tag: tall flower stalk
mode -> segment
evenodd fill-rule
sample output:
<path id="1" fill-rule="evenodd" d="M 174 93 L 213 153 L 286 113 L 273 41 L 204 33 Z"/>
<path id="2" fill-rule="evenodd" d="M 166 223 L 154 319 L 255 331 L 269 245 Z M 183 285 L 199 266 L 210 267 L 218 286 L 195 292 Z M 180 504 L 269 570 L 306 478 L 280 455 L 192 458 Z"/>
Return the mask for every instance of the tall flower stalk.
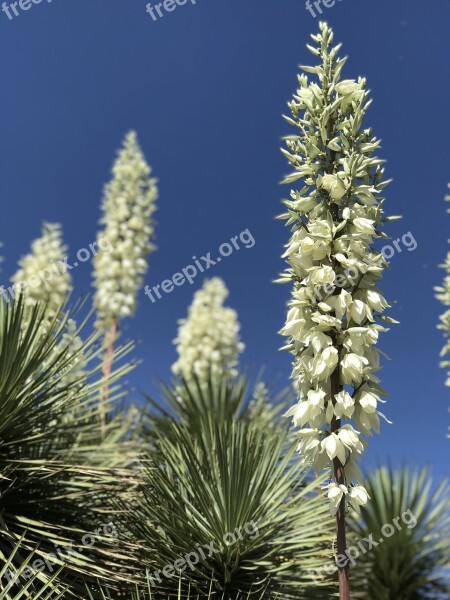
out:
<path id="1" fill-rule="evenodd" d="M 283 183 L 301 183 L 300 188 L 291 190 L 291 198 L 285 201 L 286 211 L 281 217 L 293 230 L 284 256 L 289 266 L 279 281 L 291 283 L 293 287 L 286 323 L 281 333 L 288 338 L 286 348 L 295 356 L 292 375 L 299 400 L 288 412 L 299 431 L 299 450 L 304 461 L 313 463 L 317 473 L 331 465 L 331 481 L 328 491 L 331 513 L 337 517 L 337 555 L 344 555 L 346 550 L 345 516 L 349 506 L 357 510 L 368 501 L 367 491 L 359 482 L 363 479 L 357 463 L 367 443 L 362 436 L 379 431 L 380 417 L 378 406 L 385 394 L 375 373 L 379 370 L 379 350 L 375 347 L 380 333 L 387 330 L 379 321 L 395 322 L 382 314 L 389 305 L 376 286 L 387 264 L 383 256 L 374 246 L 377 239 L 387 237 L 380 229 L 384 223 L 397 217 L 384 218 L 382 191 L 389 181 L 383 181 L 382 161 L 372 155 L 381 145 L 369 129 L 362 129 L 363 118 L 370 104 L 365 79 L 341 80 L 341 72 L 346 60 L 338 57 L 340 46 L 332 47 L 333 33 L 326 23 L 320 23 L 320 34 L 311 36 L 316 45 L 307 47 L 321 61 L 316 67 L 303 67 L 298 79 L 299 87 L 289 106 L 292 116 L 286 118 L 296 131 L 285 139 L 287 148 L 282 150 L 294 170 Z M 338 561 L 340 600 L 349 599 L 348 561 L 344 556 Z M 307 74 L 316 76 L 312 82 Z"/>
<path id="2" fill-rule="evenodd" d="M 436 298 L 445 306 L 449 308 L 440 316 L 440 322 L 438 326 L 444 333 L 446 342 L 441 352 L 441 358 L 447 357 L 450 353 L 450 252 L 448 252 L 445 263 L 439 266 L 446 271 L 446 275 L 441 286 L 435 288 L 436 293 L 437 291 Z M 450 360 L 447 358 L 440 363 L 442 368 L 449 369 L 450 365 Z M 448 369 L 447 378 L 445 384 L 446 386 L 450 386 L 450 371 Z M 450 202 L 450 194 L 445 197 L 446 201 Z M 450 212 L 449 208 L 446 212 Z M 450 184 L 448 186 L 450 190 Z"/>
<path id="3" fill-rule="evenodd" d="M 104 227 L 98 234 L 97 242 L 100 249 L 106 238 L 109 246 L 108 250 L 101 250 L 94 259 L 94 284 L 95 290 L 94 303 L 97 313 L 97 328 L 105 335 L 105 355 L 103 373 L 105 382 L 102 396 L 101 409 L 102 430 L 105 431 L 106 407 L 108 399 L 108 381 L 111 374 L 115 342 L 118 336 L 119 324 L 122 318 L 132 316 L 136 310 L 138 293 L 143 283 L 143 278 L 147 270 L 147 257 L 155 248 L 152 242 L 154 231 L 153 214 L 156 209 L 156 201 L 158 197 L 157 180 L 151 177 L 152 172 L 139 145 L 136 133 L 132 131 L 127 134 L 112 169 L 112 179 L 105 188 L 102 205 L 103 215 L 100 222 Z"/>

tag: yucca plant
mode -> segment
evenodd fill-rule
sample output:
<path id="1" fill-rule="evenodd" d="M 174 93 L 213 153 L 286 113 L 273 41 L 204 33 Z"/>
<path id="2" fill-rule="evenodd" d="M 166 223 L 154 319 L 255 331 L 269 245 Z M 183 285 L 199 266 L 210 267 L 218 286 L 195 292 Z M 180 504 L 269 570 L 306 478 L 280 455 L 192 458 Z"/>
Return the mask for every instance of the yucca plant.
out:
<path id="1" fill-rule="evenodd" d="M 28 580 L 23 582 L 20 586 L 9 575 L 9 571 L 14 568 L 14 552 L 3 564 L 0 570 L 0 580 L 7 579 L 7 583 L 0 590 L 0 598 L 3 600 L 28 600 L 31 598 L 45 600 L 58 600 L 64 598 L 69 586 L 61 584 L 60 577 L 63 567 L 59 567 L 53 575 L 44 581 L 40 574 L 36 572 L 30 576 Z M 33 551 L 25 559 L 22 564 L 23 569 L 29 568 L 37 557 Z M 18 550 L 19 545 L 15 546 Z"/>
<path id="2" fill-rule="evenodd" d="M 129 528 L 131 539 L 142 541 L 134 553 L 134 560 L 147 575 L 151 591 L 146 597 L 156 599 L 209 597 L 217 599 L 268 598 L 271 593 L 280 593 L 283 598 L 329 598 L 326 578 L 317 585 L 308 572 L 322 567 L 332 559 L 332 522 L 322 496 L 315 492 L 322 482 L 309 479 L 306 470 L 293 460 L 295 442 L 287 433 L 287 424 L 248 418 L 252 408 L 247 408 L 246 398 L 251 398 L 245 378 L 211 377 L 207 384 L 194 379 L 176 383 L 165 391 L 165 404 L 170 404 L 171 410 L 161 406 L 162 414 L 150 416 L 147 430 L 150 452 L 145 461 L 146 479 L 139 489 L 140 497 L 123 529 Z M 176 565 L 169 576 L 167 566 Z"/>
<path id="3" fill-rule="evenodd" d="M 275 423 L 281 426 L 281 414 L 288 405 L 291 394 L 290 390 L 282 390 L 271 399 L 269 391 L 258 375 L 252 385 L 248 374 L 233 375 L 229 373 L 217 376 L 210 371 L 206 379 L 194 375 L 187 379 L 181 378 L 171 385 L 162 384 L 160 391 L 161 398 L 156 400 L 150 396 L 146 396 L 149 407 L 143 420 L 147 438 L 171 428 L 174 419 L 187 426 L 192 434 L 201 432 L 202 424 L 214 415 L 216 421 L 225 426 L 235 421 L 254 421 L 263 427 Z"/>
<path id="4" fill-rule="evenodd" d="M 105 526 L 115 520 L 107 503 L 110 496 L 123 494 L 132 489 L 138 475 L 129 467 L 135 458 L 134 450 L 123 443 L 117 443 L 118 419 L 111 419 L 108 428 L 110 437 L 101 442 L 100 421 L 96 400 L 101 384 L 98 374 L 101 363 L 96 359 L 100 349 L 93 334 L 78 350 L 88 364 L 94 363 L 79 381 L 64 376 L 74 357 L 69 340 L 65 346 L 62 342 L 68 312 L 58 314 L 50 324 L 45 311 L 36 306 L 25 320 L 23 300 L 10 304 L 0 303 L 0 598 L 7 600 L 23 598 L 79 598 L 87 581 L 94 593 L 97 579 L 112 582 L 121 578 L 126 560 L 126 548 L 106 531 Z M 125 367 L 110 378 L 113 383 L 126 371 Z M 43 318 L 47 320 L 45 329 L 42 325 Z"/>
<path id="5" fill-rule="evenodd" d="M 97 317 L 96 326 L 103 333 L 105 350 L 103 370 L 105 380 L 109 378 L 112 368 L 114 356 L 114 347 L 118 339 L 120 320 L 130 316 L 136 311 L 138 291 L 142 288 L 144 276 L 147 270 L 147 256 L 155 250 L 153 213 L 155 212 L 158 195 L 157 180 L 151 176 L 153 170 L 147 163 L 138 141 L 136 132 L 130 131 L 126 136 L 112 168 L 112 178 L 105 188 L 102 204 L 101 232 L 97 235 L 97 244 L 101 250 L 94 258 L 94 285 L 95 289 L 94 302 Z M 100 403 L 103 436 L 106 435 L 106 419 L 111 395 L 106 380 Z"/>
<path id="6" fill-rule="evenodd" d="M 403 600 L 446 599 L 450 597 L 450 488 L 447 481 L 442 481 L 436 488 L 426 468 L 420 472 L 406 467 L 396 470 L 382 467 L 367 477 L 367 488 L 372 501 L 361 510 L 361 518 L 350 523 L 353 536 L 349 543 L 357 547 L 357 542 L 364 540 L 365 552 L 360 551 L 356 566 L 353 570 L 352 585 L 355 591 L 355 598 L 366 600 Z M 366 541 L 371 536 L 371 542 Z"/>
<path id="7" fill-rule="evenodd" d="M 193 591 L 188 588 L 187 592 L 183 592 L 182 585 L 182 579 L 178 579 L 178 590 L 172 593 L 170 592 L 165 596 L 166 600 L 224 600 L 227 598 L 223 593 L 221 596 L 214 593 L 212 589 L 212 582 L 209 590 L 200 593 Z M 156 598 L 152 591 L 152 586 L 148 575 L 143 589 L 136 585 L 132 591 L 126 596 L 127 600 L 151 600 Z M 250 593 L 244 594 L 238 594 L 233 600 L 281 600 L 283 596 L 277 593 L 268 595 L 265 590 L 258 595 Z M 113 595 L 106 588 L 102 590 L 102 600 L 116 600 L 117 596 Z M 88 600 L 95 600 L 88 590 L 87 589 Z"/>

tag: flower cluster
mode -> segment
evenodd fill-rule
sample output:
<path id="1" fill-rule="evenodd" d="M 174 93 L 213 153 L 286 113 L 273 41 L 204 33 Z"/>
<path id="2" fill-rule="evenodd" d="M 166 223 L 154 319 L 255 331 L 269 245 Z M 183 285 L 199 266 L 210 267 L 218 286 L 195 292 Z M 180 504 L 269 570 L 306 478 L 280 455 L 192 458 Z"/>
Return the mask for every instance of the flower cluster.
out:
<path id="1" fill-rule="evenodd" d="M 450 251 L 447 256 L 444 264 L 440 265 L 447 273 L 441 286 L 435 288 L 436 293 L 436 298 L 446 306 L 450 306 Z M 450 308 L 440 318 L 439 329 L 443 330 L 447 341 L 441 352 L 441 356 L 444 357 L 450 353 Z M 450 361 L 445 361 L 441 363 L 442 367 L 446 368 L 450 367 Z M 450 386 L 450 372 L 446 384 L 446 385 Z M 445 201 L 450 201 L 450 195 L 445 197 Z"/>
<path id="2" fill-rule="evenodd" d="M 61 224 L 43 223 L 42 237 L 32 242 L 31 252 L 19 261 L 19 269 L 11 279 L 19 291 L 23 293 L 26 310 L 25 315 L 25 325 L 32 316 L 32 310 L 38 303 L 45 311 L 45 317 L 42 321 L 41 330 L 45 332 L 48 322 L 52 322 L 56 318 L 64 320 L 64 316 L 62 310 L 72 289 L 72 278 L 67 269 L 62 267 L 61 261 L 68 251 L 67 246 L 63 243 Z M 53 347 L 52 354 L 61 353 L 63 349 L 67 350 L 67 363 L 65 367 L 65 374 L 58 385 L 63 387 L 74 381 L 78 382 L 82 385 L 85 373 L 86 363 L 83 356 L 78 352 L 83 343 L 78 334 L 76 322 L 69 318 L 64 323 L 60 341 Z"/>
<path id="3" fill-rule="evenodd" d="M 365 505 L 369 498 L 369 496 L 366 490 L 363 486 L 355 485 L 349 488 L 346 485 L 333 483 L 328 488 L 328 497 L 330 505 L 330 511 L 333 516 L 336 514 L 343 498 L 345 498 L 346 506 L 350 505 L 359 514 L 360 512 L 360 507 Z"/>
<path id="4" fill-rule="evenodd" d="M 236 311 L 228 307 L 224 307 L 224 302 L 228 296 L 228 291 L 223 281 L 219 278 L 213 278 L 205 281 L 203 287 L 194 294 L 194 299 L 188 310 L 188 318 L 179 320 L 178 337 L 174 340 L 179 357 L 172 367 L 173 374 L 181 375 L 188 381 L 195 374 L 200 381 L 206 381 L 210 372 L 215 375 L 220 375 L 224 373 L 235 374 L 239 355 L 244 350 L 244 344 L 240 341 L 239 334 L 240 326 Z"/>
<path id="5" fill-rule="evenodd" d="M 130 132 L 126 137 L 112 169 L 113 177 L 106 187 L 102 204 L 103 216 L 100 222 L 105 227 L 98 235 L 98 241 L 107 237 L 113 249 L 108 252 L 99 251 L 94 260 L 94 285 L 96 290 L 94 300 L 98 318 L 97 325 L 100 330 L 107 329 L 122 318 L 130 316 L 135 312 L 138 292 L 141 287 L 147 268 L 147 256 L 155 248 L 151 241 L 154 231 L 152 216 L 155 210 L 158 193 L 156 179 L 151 178 L 151 169 L 147 163 L 138 142 L 136 132 Z"/>
<path id="6" fill-rule="evenodd" d="M 62 239 L 62 230 L 60 224 L 44 223 L 42 229 L 42 237 L 32 242 L 31 251 L 19 261 L 19 269 L 11 279 L 19 291 L 23 292 L 25 305 L 32 308 L 38 303 L 46 306 L 46 315 L 50 321 L 57 316 L 72 290 L 72 278 L 67 269 L 61 269 L 58 262 L 67 254 L 68 249 Z"/>
<path id="7" fill-rule="evenodd" d="M 445 263 L 440 266 L 442 267 L 447 273 L 441 286 L 435 288 L 436 293 L 436 298 L 445 306 L 450 307 L 450 251 L 447 255 Z M 450 308 L 440 316 L 440 321 L 438 328 L 442 330 L 446 339 L 446 342 L 441 352 L 441 357 L 444 357 L 450 354 Z M 450 360 L 443 360 L 441 363 L 441 367 L 448 369 L 450 368 Z M 450 387 L 450 371 L 447 371 L 447 376 L 446 385 Z M 446 195 L 445 200 L 450 202 L 450 195 Z M 450 212 L 449 208 L 446 212 Z M 450 188 L 450 183 L 448 187 Z"/>
<path id="8" fill-rule="evenodd" d="M 387 237 L 380 229 L 383 223 L 397 217 L 383 218 L 382 190 L 389 183 L 383 180 L 382 161 L 372 156 L 380 144 L 369 129 L 361 129 L 364 115 L 370 103 L 365 80 L 339 80 L 346 59 L 338 59 L 339 46 L 331 48 L 333 32 L 322 22 L 319 35 L 311 36 L 318 46 L 307 46 L 321 61 L 321 65 L 302 68 L 305 73 L 298 76 L 299 88 L 289 106 L 293 116 L 286 119 L 297 131 L 286 138 L 287 148 L 281 150 L 294 169 L 284 182 L 290 184 L 301 180 L 301 188 L 291 191 L 291 199 L 284 201 L 287 211 L 281 216 L 293 230 L 284 256 L 289 266 L 278 281 L 293 283 L 293 290 L 286 323 L 280 333 L 288 338 L 286 347 L 295 355 L 292 374 L 299 400 L 287 413 L 300 429 L 299 449 L 305 461 L 311 461 L 319 473 L 329 464 L 344 466 L 345 481 L 338 481 L 329 487 L 329 497 L 333 512 L 344 497 L 356 508 L 368 499 L 363 487 L 351 484 L 362 477 L 356 462 L 367 444 L 361 435 L 379 431 L 380 418 L 379 404 L 385 394 L 375 373 L 380 369 L 379 350 L 375 347 L 380 333 L 387 330 L 379 321 L 395 322 L 382 314 L 389 305 L 376 286 L 387 263 L 375 246 L 377 238 Z M 318 81 L 310 81 L 306 72 L 315 75 Z"/>

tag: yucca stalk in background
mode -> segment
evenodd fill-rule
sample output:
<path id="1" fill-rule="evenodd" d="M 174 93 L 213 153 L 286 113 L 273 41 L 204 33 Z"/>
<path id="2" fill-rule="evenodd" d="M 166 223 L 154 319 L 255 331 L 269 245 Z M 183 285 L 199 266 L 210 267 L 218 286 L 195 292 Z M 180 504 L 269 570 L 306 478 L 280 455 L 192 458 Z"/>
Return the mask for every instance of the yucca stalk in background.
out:
<path id="1" fill-rule="evenodd" d="M 187 318 L 178 320 L 178 335 L 174 341 L 178 355 L 178 359 L 172 366 L 172 370 L 175 375 L 189 379 L 195 376 L 201 381 L 207 381 L 211 371 L 214 375 L 227 374 L 237 374 L 237 369 L 239 358 L 245 347 L 239 336 L 240 326 L 237 313 L 233 308 L 223 306 L 229 294 L 227 287 L 222 279 L 216 277 L 205 281 L 201 289 L 196 291 L 192 302 L 188 310 Z"/>
<path id="2" fill-rule="evenodd" d="M 0 303 L 0 596 L 8 600 L 15 598 L 63 598 L 79 598 L 87 581 L 94 591 L 97 579 L 112 582 L 120 580 L 118 569 L 125 570 L 127 559 L 125 542 L 118 543 L 104 528 L 114 520 L 109 503 L 110 496 L 130 493 L 137 481 L 137 476 L 130 466 L 136 462 L 136 449 L 127 440 L 119 419 L 112 419 L 108 426 L 106 439 L 102 442 L 98 421 L 98 408 L 95 400 L 102 382 L 98 367 L 90 368 L 78 381 L 64 377 L 78 351 L 88 363 L 95 362 L 100 349 L 93 334 L 74 354 L 70 350 L 70 340 L 63 341 L 67 316 L 60 312 L 50 323 L 47 313 L 37 306 L 27 315 L 21 298 L 9 304 Z M 126 366 L 114 373 L 112 381 L 116 381 L 130 368 Z M 116 353 L 119 359 L 128 349 L 123 348 Z"/>
<path id="3" fill-rule="evenodd" d="M 449 307 L 441 316 L 438 328 L 442 330 L 446 339 L 446 342 L 441 352 L 441 357 L 447 357 L 450 353 L 450 251 L 447 255 L 445 263 L 440 266 L 446 271 L 446 275 L 441 286 L 435 288 L 436 293 L 437 291 L 436 297 L 444 306 Z M 449 369 L 450 365 L 450 360 L 447 358 L 441 362 L 441 367 Z M 450 372 L 449 370 L 445 385 L 450 386 Z M 450 202 L 450 194 L 445 197 L 446 201 Z M 449 208 L 446 212 L 450 212 Z M 450 183 L 448 187 L 450 188 Z"/>
<path id="4" fill-rule="evenodd" d="M 369 547 L 365 542 L 366 552 L 361 552 L 352 576 L 352 586 L 355 598 L 366 600 L 447 600 L 450 596 L 450 488 L 446 480 L 435 486 L 426 468 L 420 471 L 406 467 L 396 470 L 383 467 L 368 476 L 366 483 L 371 502 L 362 508 L 360 520 L 350 521 L 351 542 L 356 548 L 357 541 L 373 537 L 375 547 Z"/>
<path id="5" fill-rule="evenodd" d="M 147 479 L 140 487 L 136 505 L 131 508 L 132 515 L 122 527 L 131 531 L 131 538 L 143 541 L 132 556 L 150 580 L 153 599 L 176 598 L 179 590 L 182 598 L 210 597 L 228 599 L 269 597 L 270 593 L 280 593 L 282 598 L 329 598 L 328 580 L 315 583 L 309 572 L 323 567 L 332 557 L 332 522 L 322 497 L 316 495 L 316 489 L 323 481 L 311 480 L 293 458 L 295 447 L 293 439 L 289 440 L 288 426 L 274 417 L 269 427 L 267 421 L 250 418 L 249 400 L 254 396 L 242 378 L 210 376 L 206 384 L 195 377 L 166 389 L 160 415 L 149 417 L 147 436 L 150 449 L 146 462 Z M 164 567 L 196 552 L 195 564 L 169 576 L 163 575 Z M 201 553 L 198 547 L 211 548 L 212 543 L 217 551 L 210 555 L 211 550 Z M 183 402 L 177 403 L 180 384 L 183 388 Z M 164 411 L 169 403 L 171 411 Z"/>
<path id="6" fill-rule="evenodd" d="M 360 483 L 361 475 L 356 463 L 366 444 L 361 435 L 380 430 L 378 404 L 384 393 L 375 374 L 379 369 L 379 351 L 375 346 L 380 332 L 387 330 L 377 322 L 379 318 L 390 321 L 381 314 L 389 305 L 377 289 L 377 283 L 387 265 L 382 253 L 374 247 L 376 240 L 387 236 L 380 230 L 384 223 L 382 191 L 388 182 L 383 181 L 382 161 L 372 155 L 381 145 L 369 129 L 363 129 L 363 120 L 370 103 L 365 79 L 341 80 L 341 73 L 346 60 L 338 57 L 340 45 L 333 47 L 333 32 L 326 23 L 320 23 L 320 33 L 312 36 L 315 45 L 307 48 L 320 60 L 317 66 L 302 67 L 303 72 L 298 78 L 299 88 L 289 106 L 292 116 L 286 119 L 296 130 L 286 138 L 287 148 L 282 150 L 294 170 L 283 182 L 290 185 L 300 181 L 300 187 L 291 191 L 291 199 L 285 201 L 287 212 L 280 216 L 293 231 L 285 253 L 288 268 L 279 281 L 293 286 L 286 324 L 281 333 L 288 338 L 286 348 L 295 355 L 292 375 L 298 394 L 298 403 L 288 412 L 296 427 L 301 426 L 299 450 L 304 461 L 313 462 L 318 474 L 331 463 L 333 482 L 327 487 L 331 512 L 336 515 L 337 533 L 337 551 L 345 560 L 346 544 L 345 519 L 348 503 L 356 509 L 368 501 L 368 493 Z M 348 562 L 339 559 L 340 599 L 346 600 L 350 598 Z M 318 81 L 309 80 L 309 73 Z"/>
<path id="7" fill-rule="evenodd" d="M 52 321 L 66 301 L 73 288 L 72 277 L 64 263 L 63 259 L 68 253 L 68 247 L 64 244 L 61 224 L 44 222 L 42 228 L 42 236 L 31 243 L 31 251 L 20 259 L 19 268 L 11 279 L 15 295 L 23 294 L 25 306 L 31 309 L 39 303 L 45 308 L 47 318 Z"/>
<path id="8" fill-rule="evenodd" d="M 19 268 L 11 280 L 13 282 L 12 293 L 6 300 L 22 294 L 25 308 L 23 327 L 26 327 L 26 320 L 32 317 L 34 308 L 39 304 L 45 313 L 42 323 L 43 335 L 49 323 L 52 323 L 68 300 L 73 288 L 73 282 L 64 260 L 68 252 L 68 247 L 64 244 L 61 224 L 44 222 L 42 229 L 42 236 L 31 243 L 31 251 L 20 259 Z M 71 355 L 72 359 L 65 369 L 65 376 L 62 384 L 71 379 L 81 384 L 86 362 L 81 352 L 76 352 L 82 347 L 82 341 L 78 334 L 78 329 L 75 321 L 73 317 L 65 320 L 65 331 L 60 337 L 60 342 L 65 350 Z"/>
<path id="9" fill-rule="evenodd" d="M 157 180 L 151 177 L 152 170 L 146 161 L 135 132 L 131 131 L 126 136 L 112 170 L 113 178 L 105 188 L 102 205 L 103 215 L 100 222 L 104 227 L 98 234 L 97 244 L 100 249 L 94 260 L 94 303 L 97 313 L 97 326 L 104 336 L 105 346 L 104 366 L 103 371 L 105 380 L 101 402 L 102 420 L 102 430 L 105 434 L 107 405 L 109 398 L 109 379 L 112 367 L 114 347 L 118 334 L 120 320 L 134 314 L 137 306 L 137 295 L 143 284 L 143 277 L 147 270 L 147 257 L 155 248 L 153 243 L 154 231 L 153 214 L 156 209 L 156 201 L 158 197 Z M 105 240 L 109 246 L 103 250 Z"/>

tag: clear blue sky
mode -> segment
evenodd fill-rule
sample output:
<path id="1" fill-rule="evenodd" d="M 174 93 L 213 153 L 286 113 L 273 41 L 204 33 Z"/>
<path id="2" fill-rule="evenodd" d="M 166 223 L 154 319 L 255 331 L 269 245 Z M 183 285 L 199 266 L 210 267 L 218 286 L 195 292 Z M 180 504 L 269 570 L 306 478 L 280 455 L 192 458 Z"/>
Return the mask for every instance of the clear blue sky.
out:
<path id="1" fill-rule="evenodd" d="M 283 341 L 276 333 L 283 323 L 289 288 L 271 283 L 284 266 L 280 256 L 288 233 L 274 217 L 281 211 L 280 199 L 288 192 L 277 184 L 288 169 L 279 151 L 281 137 L 290 131 L 281 116 L 296 84 L 297 65 L 311 61 L 305 45 L 318 25 L 301 0 L 198 0 L 196 6 L 188 3 L 154 22 L 145 10 L 146 0 L 45 0 L 10 20 L 0 12 L 0 196 L 3 206 L 0 233 L 5 258 L 1 283 L 6 283 L 45 219 L 62 223 L 72 255 L 95 239 L 102 187 L 109 177 L 112 160 L 125 132 L 135 127 L 160 184 L 157 236 L 158 251 L 151 256 L 147 283 L 153 286 L 188 264 L 192 256 L 216 250 L 220 244 L 248 227 L 257 242 L 252 249 L 238 251 L 208 272 L 224 278 L 231 291 L 230 303 L 239 312 L 246 349 L 243 362 L 256 370 L 264 364 L 269 374 L 288 381 L 290 356 L 277 350 Z M 366 121 L 383 140 L 382 157 L 387 159 L 387 175 L 396 179 L 387 191 L 386 211 L 405 218 L 389 228 L 394 239 L 411 230 L 418 244 L 416 251 L 397 253 L 382 286 L 387 297 L 398 302 L 392 314 L 402 322 L 381 338 L 381 346 L 392 358 L 380 374 L 390 394 L 384 411 L 395 422 L 374 439 L 367 454 L 367 465 L 390 457 L 394 463 L 430 464 L 438 477 L 447 471 L 450 441 L 445 438 L 449 423 L 450 389 L 443 386 L 445 375 L 438 367 L 442 337 L 435 327 L 442 308 L 434 299 L 433 288 L 444 275 L 437 267 L 447 254 L 450 222 L 443 199 L 450 176 L 449 141 L 450 76 L 448 30 L 450 7 L 449 0 L 339 0 L 323 13 L 350 57 L 344 74 L 349 78 L 366 75 L 375 100 Z M 160 377 L 167 378 L 175 355 L 171 342 L 176 332 L 176 320 L 184 315 L 193 292 L 202 283 L 199 277 L 193 286 L 185 285 L 153 305 L 141 292 L 139 313 L 125 324 L 127 336 L 140 341 L 136 354 L 143 362 L 129 380 L 133 387 L 147 389 Z M 86 264 L 73 271 L 78 295 L 90 291 L 90 267 Z"/>

